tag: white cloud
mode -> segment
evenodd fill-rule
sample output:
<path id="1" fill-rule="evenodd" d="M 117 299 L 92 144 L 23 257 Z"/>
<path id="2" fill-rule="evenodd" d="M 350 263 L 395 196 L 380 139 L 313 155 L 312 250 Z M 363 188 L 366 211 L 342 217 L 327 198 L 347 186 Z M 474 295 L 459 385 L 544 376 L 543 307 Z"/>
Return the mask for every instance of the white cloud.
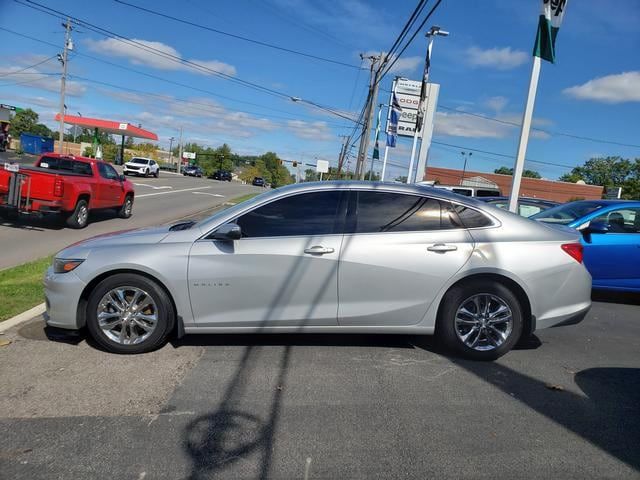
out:
<path id="1" fill-rule="evenodd" d="M 441 135 L 472 138 L 506 138 L 512 136 L 520 130 L 519 124 L 522 118 L 517 114 L 506 114 L 495 117 L 498 120 L 515 123 L 514 125 L 496 122 L 489 119 L 473 116 L 463 113 L 436 112 L 434 128 L 435 133 Z M 546 139 L 551 136 L 545 132 L 537 130 L 531 130 L 531 138 Z M 551 124 L 549 120 L 541 118 L 534 118 L 533 124 L 539 126 Z"/>
<path id="2" fill-rule="evenodd" d="M 640 102 L 640 71 L 633 71 L 609 75 L 593 79 L 583 84 L 567 88 L 563 92 L 568 95 L 581 100 L 590 100 L 607 103 Z"/>
<path id="3" fill-rule="evenodd" d="M 87 40 L 86 43 L 91 50 L 102 54 L 126 58 L 133 64 L 147 66 L 161 70 L 183 70 L 206 75 L 214 75 L 212 73 L 187 64 L 181 63 L 175 59 L 169 58 L 168 56 L 183 58 L 177 50 L 170 46 L 160 42 L 135 39 L 130 41 L 146 46 L 146 50 L 134 44 L 123 42 L 113 38 L 108 38 L 103 40 Z M 186 60 L 227 75 L 235 75 L 237 70 L 234 66 L 215 60 L 205 60 L 190 59 Z"/>
<path id="4" fill-rule="evenodd" d="M 484 102 L 484 106 L 496 112 L 500 112 L 505 108 L 508 103 L 508 99 L 503 96 L 495 96 L 487 98 Z"/>
<path id="5" fill-rule="evenodd" d="M 466 59 L 468 64 L 474 67 L 484 67 L 495 68 L 499 70 L 507 70 L 515 68 L 527 62 L 529 56 L 526 52 L 517 50 L 512 50 L 511 47 L 499 48 L 493 48 L 484 50 L 476 46 L 472 46 L 465 51 Z"/>
<path id="6" fill-rule="evenodd" d="M 19 106 L 32 105 L 51 109 L 59 107 L 59 99 L 48 98 L 41 96 L 34 96 L 14 95 L 11 94 L 3 96 L 6 102 Z"/>
<path id="7" fill-rule="evenodd" d="M 56 93 L 60 93 L 60 77 L 57 75 L 46 75 L 36 69 L 30 69 L 23 72 L 13 73 L 21 70 L 22 67 L 14 66 L 0 68 L 1 79 L 4 85 L 14 84 L 15 88 L 23 87 L 40 89 Z M 70 96 L 81 96 L 86 92 L 86 87 L 82 83 L 70 80 L 66 80 L 66 94 Z"/>
<path id="8" fill-rule="evenodd" d="M 303 139 L 321 141 L 326 141 L 334 138 L 326 122 L 321 121 L 311 122 L 307 122 L 300 120 L 287 120 L 288 129 L 296 136 Z"/>

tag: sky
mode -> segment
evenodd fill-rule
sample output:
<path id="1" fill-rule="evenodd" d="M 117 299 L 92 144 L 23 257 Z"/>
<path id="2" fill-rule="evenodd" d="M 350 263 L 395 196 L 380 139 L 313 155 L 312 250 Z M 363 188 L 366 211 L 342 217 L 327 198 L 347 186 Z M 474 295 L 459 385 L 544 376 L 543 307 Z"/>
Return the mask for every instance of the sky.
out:
<path id="1" fill-rule="evenodd" d="M 122 0 L 128 3 L 251 40 L 251 42 L 154 15 L 113 0 L 94 2 L 71 0 L 33 0 L 136 42 L 128 44 L 78 25 L 72 33 L 74 47 L 69 60 L 66 103 L 68 113 L 132 123 L 157 133 L 164 149 L 183 127 L 183 140 L 215 147 L 225 142 L 242 155 L 274 151 L 283 158 L 313 164 L 320 158 L 336 165 L 342 137 L 353 130 L 352 118 L 362 109 L 369 80 L 368 63 L 360 60 L 360 53 L 387 52 L 417 4 L 412 0 L 386 2 L 375 0 L 258 0 L 210 1 Z M 529 144 L 526 167 L 552 180 L 594 156 L 618 155 L 627 158 L 640 158 L 638 121 L 640 110 L 640 8 L 639 0 L 570 0 L 557 41 L 557 63 L 543 62 L 533 120 L 534 128 Z M 466 169 L 489 172 L 501 166 L 513 166 L 520 127 L 473 116 L 479 115 L 517 124 L 521 122 L 532 63 L 531 55 L 542 0 L 443 0 L 423 30 L 437 24 L 451 35 L 436 38 L 432 55 L 430 81 L 441 84 L 429 165 L 461 169 L 464 151 L 475 149 Z M 30 0 L 0 0 L 0 102 L 36 110 L 44 123 L 55 129 L 53 118 L 58 110 L 61 66 L 55 57 L 61 50 L 65 38 L 60 19 L 24 5 Z M 416 79 L 421 77 L 426 46 L 425 34 L 420 33 L 381 82 L 378 103 L 386 103 L 394 76 Z M 412 139 L 400 138 L 397 148 L 389 150 L 388 179 L 407 174 Z M 306 54 L 300 55 L 254 43 L 258 41 Z M 558 133 L 637 146 L 625 146 L 562 135 Z M 310 102 L 325 106 L 348 119 L 315 107 Z M 357 144 L 349 159 L 353 169 Z"/>

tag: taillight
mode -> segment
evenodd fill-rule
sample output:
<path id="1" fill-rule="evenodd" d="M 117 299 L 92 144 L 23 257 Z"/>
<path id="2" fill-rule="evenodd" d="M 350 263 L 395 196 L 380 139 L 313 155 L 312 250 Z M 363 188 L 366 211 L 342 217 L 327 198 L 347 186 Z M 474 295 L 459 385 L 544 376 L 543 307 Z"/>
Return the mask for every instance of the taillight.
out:
<path id="1" fill-rule="evenodd" d="M 56 178 L 54 182 L 54 190 L 53 192 L 54 196 L 61 197 L 63 196 L 64 188 L 64 183 L 62 178 Z"/>
<path id="2" fill-rule="evenodd" d="M 562 244 L 561 247 L 562 249 L 579 263 L 583 263 L 583 246 L 579 243 L 571 243 L 567 244 Z"/>

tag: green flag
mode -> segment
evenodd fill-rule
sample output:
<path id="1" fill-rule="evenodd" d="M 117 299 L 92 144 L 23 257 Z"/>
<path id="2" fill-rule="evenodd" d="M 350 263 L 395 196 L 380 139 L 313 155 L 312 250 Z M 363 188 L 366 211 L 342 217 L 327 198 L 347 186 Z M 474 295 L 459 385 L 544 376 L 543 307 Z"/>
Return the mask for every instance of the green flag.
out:
<path id="1" fill-rule="evenodd" d="M 542 12 L 539 18 L 539 21 L 536 39 L 533 51 L 533 55 L 553 63 L 555 62 L 556 53 L 555 48 L 555 42 L 566 8 L 568 0 L 542 0 Z"/>

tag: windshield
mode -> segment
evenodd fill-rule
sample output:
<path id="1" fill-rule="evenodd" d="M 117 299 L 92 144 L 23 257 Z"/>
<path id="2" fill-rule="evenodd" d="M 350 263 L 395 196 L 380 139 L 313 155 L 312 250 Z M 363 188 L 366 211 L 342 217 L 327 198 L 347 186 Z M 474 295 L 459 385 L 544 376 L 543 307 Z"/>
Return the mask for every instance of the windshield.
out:
<path id="1" fill-rule="evenodd" d="M 602 204 L 597 202 L 583 201 L 581 202 L 574 202 L 557 206 L 539 213 L 531 217 L 532 219 L 546 223 L 550 223 L 567 225 L 584 216 L 602 207 Z"/>
<path id="2" fill-rule="evenodd" d="M 130 162 L 130 163 L 143 164 L 148 164 L 149 160 L 147 159 L 137 158 L 133 158 Z"/>

